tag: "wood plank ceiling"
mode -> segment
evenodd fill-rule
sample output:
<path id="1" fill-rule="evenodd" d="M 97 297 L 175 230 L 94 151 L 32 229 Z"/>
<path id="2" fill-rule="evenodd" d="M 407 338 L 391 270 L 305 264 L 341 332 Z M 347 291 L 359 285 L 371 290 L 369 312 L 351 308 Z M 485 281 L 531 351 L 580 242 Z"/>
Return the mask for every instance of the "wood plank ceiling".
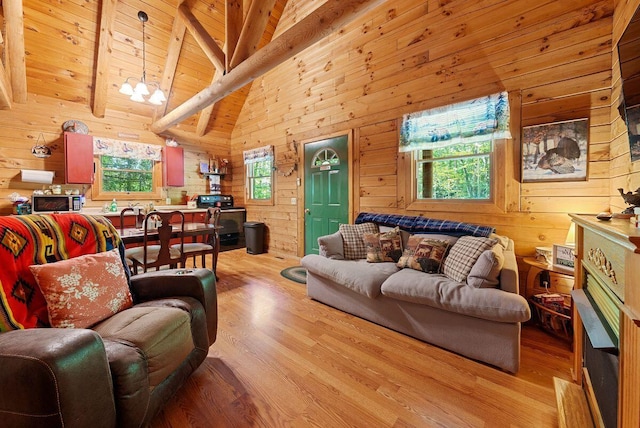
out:
<path id="1" fill-rule="evenodd" d="M 3 65 L 0 69 L 0 108 L 11 108 L 12 103 L 25 103 L 29 93 L 89 105 L 95 116 L 107 118 L 122 115 L 137 115 L 151 118 L 151 131 L 161 134 L 171 128 L 178 128 L 182 135 L 191 132 L 199 137 L 208 133 L 229 138 L 247 96 L 250 84 L 253 80 L 385 0 L 327 0 L 271 42 L 287 0 L 102 0 L 3 0 L 2 5 L 4 22 Z M 133 77 L 136 83 L 143 75 L 143 62 L 147 83 L 156 82 L 168 95 L 168 102 L 161 106 L 133 102 L 118 90 L 127 78 Z M 143 47 L 143 26 L 137 11 L 143 11 L 149 16 L 144 28 L 145 45 Z"/>
<path id="2" fill-rule="evenodd" d="M 105 0 L 99 1 L 77 0 L 4 0 L 1 5 L 4 22 L 1 45 L 4 67 L 0 66 L 0 108 L 11 108 L 12 103 L 27 102 L 27 94 L 50 97 L 89 106 L 97 117 L 116 117 L 124 115 L 137 115 L 156 120 L 211 84 L 214 80 L 252 54 L 271 40 L 287 0 L 224 0 Z M 191 115 L 176 126 L 181 132 L 230 136 L 251 85 L 246 85 L 203 111 Z M 142 25 L 137 15 L 140 10 L 146 12 L 149 18 L 145 25 L 146 55 L 146 81 L 158 81 L 168 96 L 168 102 L 158 107 L 145 103 L 136 103 L 117 91 L 127 77 L 141 78 L 143 70 L 142 47 Z"/>

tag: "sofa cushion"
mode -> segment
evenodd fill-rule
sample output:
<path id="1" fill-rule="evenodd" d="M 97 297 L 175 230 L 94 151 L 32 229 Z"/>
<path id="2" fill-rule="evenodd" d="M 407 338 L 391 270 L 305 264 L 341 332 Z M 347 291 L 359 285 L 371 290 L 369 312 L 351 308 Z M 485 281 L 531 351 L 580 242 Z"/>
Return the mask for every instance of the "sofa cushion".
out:
<path id="1" fill-rule="evenodd" d="M 392 275 L 382 284 L 381 293 L 385 296 L 404 301 L 411 302 L 488 320 L 502 322 L 524 322 L 530 318 L 530 309 L 526 301 L 522 296 L 497 289 L 470 287 L 463 283 L 451 280 L 442 274 L 427 274 L 409 269 L 404 269 Z"/>
<path id="2" fill-rule="evenodd" d="M 444 260 L 449 244 L 447 241 L 428 238 L 416 235 L 413 235 L 408 238 L 407 247 L 403 252 L 402 257 L 397 261 L 397 266 L 401 268 L 406 267 L 428 273 L 436 273 L 440 272 L 442 261 Z"/>
<path id="3" fill-rule="evenodd" d="M 397 262 L 402 254 L 402 241 L 399 229 L 397 227 L 389 231 L 377 233 L 364 233 L 363 238 L 366 248 L 366 260 L 371 263 L 388 262 Z"/>
<path id="4" fill-rule="evenodd" d="M 344 260 L 344 246 L 343 242 L 342 235 L 339 230 L 334 233 L 329 235 L 322 236 L 318 238 L 319 252 L 320 255 L 331 259 Z"/>
<path id="5" fill-rule="evenodd" d="M 158 385 L 181 365 L 194 348 L 191 332 L 190 317 L 189 313 L 181 309 L 168 307 L 134 306 L 111 317 L 92 327 L 102 338 L 127 344 L 138 349 L 140 354 L 140 358 L 144 360 L 149 374 L 149 386 L 152 388 Z"/>
<path id="6" fill-rule="evenodd" d="M 364 233 L 376 233 L 379 231 L 378 226 L 374 223 L 363 223 L 358 225 L 346 224 L 341 224 L 339 227 L 339 231 L 343 237 L 344 251 L 344 258 L 347 260 L 357 260 L 366 258 L 366 249 L 363 237 Z"/>
<path id="7" fill-rule="evenodd" d="M 456 241 L 446 258 L 443 265 L 443 273 L 449 278 L 455 281 L 461 282 L 465 281 L 470 271 L 482 252 L 492 248 L 498 241 L 497 239 L 480 237 L 467 236 L 463 236 Z"/>
<path id="8" fill-rule="evenodd" d="M 504 256 L 503 247 L 499 242 L 489 250 L 485 250 L 479 257 L 469 273 L 466 280 L 468 285 L 478 288 L 493 288 L 499 286 L 499 278 L 501 270 L 504 264 Z"/>
<path id="9" fill-rule="evenodd" d="M 132 297 L 130 293 L 125 272 L 118 250 L 114 250 L 93 254 L 89 254 L 48 264 L 29 266 L 47 303 L 49 319 L 52 327 L 81 328 L 87 328 L 127 308 L 132 306 Z"/>
<path id="10" fill-rule="evenodd" d="M 393 262 L 376 263 L 367 263 L 366 260 L 336 260 L 328 259 L 318 255 L 311 254 L 304 256 L 301 260 L 302 266 L 306 268 L 309 274 L 314 274 L 340 284 L 356 292 L 371 298 L 377 297 L 380 293 L 381 284 L 392 274 L 399 270 Z"/>

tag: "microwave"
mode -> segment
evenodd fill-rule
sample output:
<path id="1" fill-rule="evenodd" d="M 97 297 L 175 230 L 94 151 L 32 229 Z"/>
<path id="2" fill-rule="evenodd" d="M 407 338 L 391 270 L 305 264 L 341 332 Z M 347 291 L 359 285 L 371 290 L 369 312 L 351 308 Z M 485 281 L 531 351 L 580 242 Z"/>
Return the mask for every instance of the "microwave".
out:
<path id="1" fill-rule="evenodd" d="M 82 207 L 82 196 L 78 195 L 32 195 L 32 213 L 45 212 L 66 212 L 81 211 Z"/>

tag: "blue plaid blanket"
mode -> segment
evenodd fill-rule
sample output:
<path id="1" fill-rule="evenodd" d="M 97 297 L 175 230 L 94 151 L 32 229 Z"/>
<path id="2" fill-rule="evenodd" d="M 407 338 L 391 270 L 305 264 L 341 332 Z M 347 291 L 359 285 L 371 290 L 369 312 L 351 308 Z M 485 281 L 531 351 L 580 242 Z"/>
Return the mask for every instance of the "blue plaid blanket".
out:
<path id="1" fill-rule="evenodd" d="M 462 236 L 469 235 L 479 237 L 487 237 L 496 229 L 489 226 L 484 226 L 447 220 L 434 219 L 417 216 L 411 216 L 392 214 L 386 214 L 364 213 L 359 214 L 355 221 L 356 224 L 371 222 L 390 227 L 398 226 L 401 229 L 411 233 L 437 233 L 455 236 Z"/>

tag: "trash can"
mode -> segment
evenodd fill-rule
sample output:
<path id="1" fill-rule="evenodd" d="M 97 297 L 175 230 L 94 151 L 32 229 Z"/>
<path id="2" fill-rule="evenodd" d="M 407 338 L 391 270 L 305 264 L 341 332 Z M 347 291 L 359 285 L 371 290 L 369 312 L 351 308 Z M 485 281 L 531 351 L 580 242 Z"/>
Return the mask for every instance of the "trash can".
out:
<path id="1" fill-rule="evenodd" d="M 250 254 L 262 254 L 264 251 L 264 223 L 260 222 L 245 222 L 244 226 L 246 245 L 246 252 Z"/>

